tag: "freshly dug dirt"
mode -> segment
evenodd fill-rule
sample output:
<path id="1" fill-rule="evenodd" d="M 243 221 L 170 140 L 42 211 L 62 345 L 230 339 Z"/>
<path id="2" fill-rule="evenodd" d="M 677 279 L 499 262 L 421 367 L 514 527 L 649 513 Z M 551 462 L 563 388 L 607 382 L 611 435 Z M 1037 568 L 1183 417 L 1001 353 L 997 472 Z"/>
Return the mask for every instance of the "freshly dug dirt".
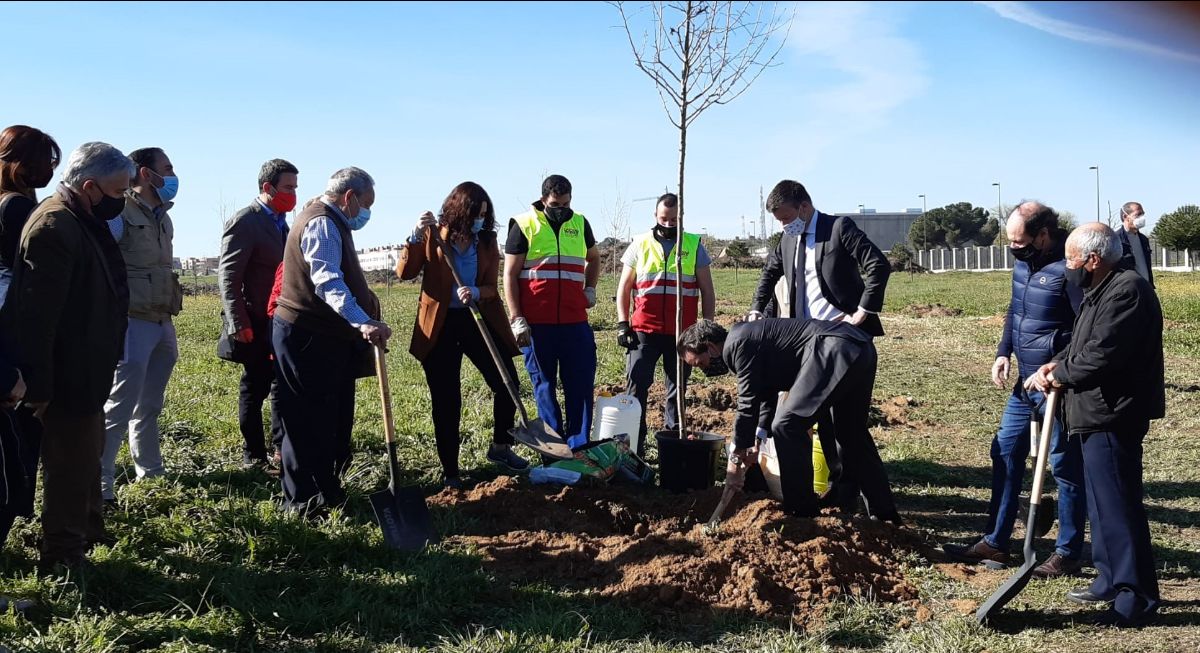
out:
<path id="1" fill-rule="evenodd" d="M 501 477 L 465 492 L 446 490 L 429 499 L 435 511 L 445 510 L 451 530 L 446 539 L 474 547 L 483 554 L 485 568 L 503 578 L 589 592 L 601 597 L 628 601 L 681 618 L 706 619 L 715 610 L 790 621 L 801 627 L 820 624 L 825 605 L 840 597 L 917 605 L 917 590 L 902 577 L 896 557 L 901 550 L 920 550 L 922 541 L 910 531 L 858 517 L 823 516 L 812 520 L 785 516 L 778 503 L 768 498 L 742 497 L 735 499 L 716 535 L 705 535 L 703 524 L 719 500 L 720 488 L 684 495 L 623 486 L 561 488 L 531 485 L 524 479 Z"/>
<path id="2" fill-rule="evenodd" d="M 931 304 L 922 304 L 910 305 L 901 310 L 903 314 L 915 317 L 950 317 L 962 315 L 962 310 L 958 308 L 948 307 L 944 306 L 939 303 Z"/>

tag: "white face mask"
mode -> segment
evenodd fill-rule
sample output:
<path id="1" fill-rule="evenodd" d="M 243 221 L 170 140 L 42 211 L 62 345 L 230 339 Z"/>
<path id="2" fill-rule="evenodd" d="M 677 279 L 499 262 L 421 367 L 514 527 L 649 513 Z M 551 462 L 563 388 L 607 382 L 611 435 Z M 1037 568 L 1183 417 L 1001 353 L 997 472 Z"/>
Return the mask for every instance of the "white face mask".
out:
<path id="1" fill-rule="evenodd" d="M 1133 224 L 1135 228 L 1141 230 L 1146 226 L 1146 218 L 1143 216 L 1139 216 L 1133 220 Z"/>

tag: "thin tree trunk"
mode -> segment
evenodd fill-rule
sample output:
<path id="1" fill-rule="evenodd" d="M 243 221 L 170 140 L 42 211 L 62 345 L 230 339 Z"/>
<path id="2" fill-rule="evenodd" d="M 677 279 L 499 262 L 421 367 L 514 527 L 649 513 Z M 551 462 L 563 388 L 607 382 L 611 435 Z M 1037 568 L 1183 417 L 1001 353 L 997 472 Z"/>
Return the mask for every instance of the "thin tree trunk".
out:
<path id="1" fill-rule="evenodd" d="M 676 241 L 674 246 L 676 283 L 675 293 L 676 299 L 675 333 L 677 378 L 677 405 L 679 436 L 681 440 L 686 438 L 685 392 L 682 357 L 678 355 L 678 346 L 682 336 L 683 308 L 682 279 L 682 254 L 681 249 L 684 231 L 684 184 L 686 153 L 687 120 L 688 116 L 691 39 L 693 12 L 693 2 L 689 1 L 686 8 L 687 13 L 684 26 L 683 63 L 681 79 L 680 128 L 678 199 L 678 215 L 676 233 Z"/>

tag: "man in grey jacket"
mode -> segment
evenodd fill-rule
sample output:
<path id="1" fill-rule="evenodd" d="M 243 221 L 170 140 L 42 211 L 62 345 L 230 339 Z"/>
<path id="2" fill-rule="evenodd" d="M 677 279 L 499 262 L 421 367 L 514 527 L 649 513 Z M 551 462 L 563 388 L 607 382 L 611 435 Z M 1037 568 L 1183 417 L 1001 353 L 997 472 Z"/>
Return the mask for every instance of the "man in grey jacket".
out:
<path id="1" fill-rule="evenodd" d="M 251 205 L 235 214 L 225 225 L 218 272 L 222 298 L 224 332 L 218 347 L 218 356 L 243 365 L 238 404 L 239 426 L 244 439 L 243 467 L 270 469 L 262 423 L 262 403 L 270 395 L 272 399 L 271 422 L 272 442 L 275 448 L 274 461 L 278 467 L 282 433 L 275 400 L 276 388 L 275 372 L 271 357 L 271 324 L 267 314 L 267 306 L 277 271 L 283 260 L 284 245 L 289 231 L 285 216 L 295 208 L 299 169 L 284 159 L 272 159 L 263 164 L 258 177 L 259 195 Z"/>

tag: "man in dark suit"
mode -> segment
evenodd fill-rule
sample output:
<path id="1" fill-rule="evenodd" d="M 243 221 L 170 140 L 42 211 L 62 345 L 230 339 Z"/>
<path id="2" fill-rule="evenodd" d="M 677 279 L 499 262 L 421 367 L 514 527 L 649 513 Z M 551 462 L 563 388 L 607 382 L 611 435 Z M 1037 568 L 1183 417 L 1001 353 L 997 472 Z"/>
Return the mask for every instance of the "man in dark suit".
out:
<path id="1" fill-rule="evenodd" d="M 1069 436 L 1082 438 L 1087 503 L 1092 529 L 1094 563 L 1099 575 L 1089 587 L 1070 591 L 1067 598 L 1078 603 L 1109 604 L 1109 609 L 1098 617 L 1102 625 L 1140 626 L 1154 619 L 1160 600 L 1143 492 L 1143 442 L 1152 421 L 1165 415 L 1164 360 L 1162 346 L 1163 317 L 1158 298 L 1146 279 L 1121 266 L 1122 250 L 1116 233 L 1102 223 L 1089 223 L 1074 230 L 1066 242 L 1066 278 L 1086 291 L 1069 346 L 1025 381 L 1026 390 L 1048 391 L 1051 387 L 1066 387 L 1065 412 Z"/>
<path id="2" fill-rule="evenodd" d="M 260 194 L 252 204 L 236 214 L 225 224 L 218 273 L 222 296 L 224 329 L 218 355 L 243 365 L 238 408 L 240 429 L 244 439 L 243 466 L 269 468 L 262 423 L 262 403 L 271 395 L 271 431 L 275 462 L 278 467 L 282 433 L 276 402 L 276 377 L 271 355 L 272 330 L 267 308 L 277 269 L 283 260 L 284 246 L 289 231 L 285 215 L 295 208 L 298 168 L 283 159 L 272 159 L 263 164 L 258 179 Z"/>
<path id="3" fill-rule="evenodd" d="M 1153 263 L 1152 252 L 1148 238 L 1139 231 L 1145 227 L 1146 221 L 1142 205 L 1137 202 L 1126 202 L 1122 208 L 1122 228 L 1115 231 L 1121 244 L 1122 252 L 1121 266 L 1136 272 L 1154 288 L 1152 267 Z"/>
<path id="4" fill-rule="evenodd" d="M 121 151 L 102 142 L 85 143 L 70 154 L 58 190 L 37 207 L 22 230 L 13 282 L 0 316 L 8 343 L 6 350 L 16 354 L 27 388 L 23 399 L 43 421 L 42 457 L 43 491 L 41 566 L 82 565 L 89 545 L 110 540 L 103 526 L 100 458 L 104 442 L 104 406 L 112 387 L 113 374 L 123 351 L 129 304 L 129 289 L 125 262 L 106 222 L 121 214 L 135 166 Z"/>
<path id="5" fill-rule="evenodd" d="M 766 319 L 734 325 L 730 333 L 713 321 L 701 320 L 683 332 L 677 351 L 688 365 L 700 368 L 709 376 L 735 371 L 738 381 L 738 401 L 728 481 L 739 485 L 743 480 L 737 460 L 747 463 L 756 459 L 759 424 L 768 424 L 779 458 L 785 511 L 809 518 L 818 514 L 818 498 L 813 490 L 812 443 L 808 432 L 820 413 L 828 411 L 839 448 L 845 453 L 843 472 L 849 481 L 862 488 L 870 516 L 895 523 L 900 521 L 884 468 L 866 423 L 876 371 L 877 355 L 872 339 L 863 331 L 844 322 L 801 319 Z M 784 390 L 790 394 L 778 405 L 778 394 Z"/>
<path id="6" fill-rule="evenodd" d="M 784 179 L 771 190 L 765 206 L 783 226 L 784 233 L 763 271 L 748 317 L 751 321 L 764 317 L 769 303 L 774 299 L 775 317 L 846 321 L 873 336 L 884 335 L 878 315 L 882 308 L 890 266 L 885 256 L 849 218 L 821 213 L 815 209 L 810 196 L 801 183 Z M 823 418 L 819 420 L 822 449 L 830 471 L 830 488 L 825 497 L 828 503 L 851 513 L 857 509 L 858 488 L 844 479 L 841 460 L 845 453 L 837 450 L 831 423 Z"/>

